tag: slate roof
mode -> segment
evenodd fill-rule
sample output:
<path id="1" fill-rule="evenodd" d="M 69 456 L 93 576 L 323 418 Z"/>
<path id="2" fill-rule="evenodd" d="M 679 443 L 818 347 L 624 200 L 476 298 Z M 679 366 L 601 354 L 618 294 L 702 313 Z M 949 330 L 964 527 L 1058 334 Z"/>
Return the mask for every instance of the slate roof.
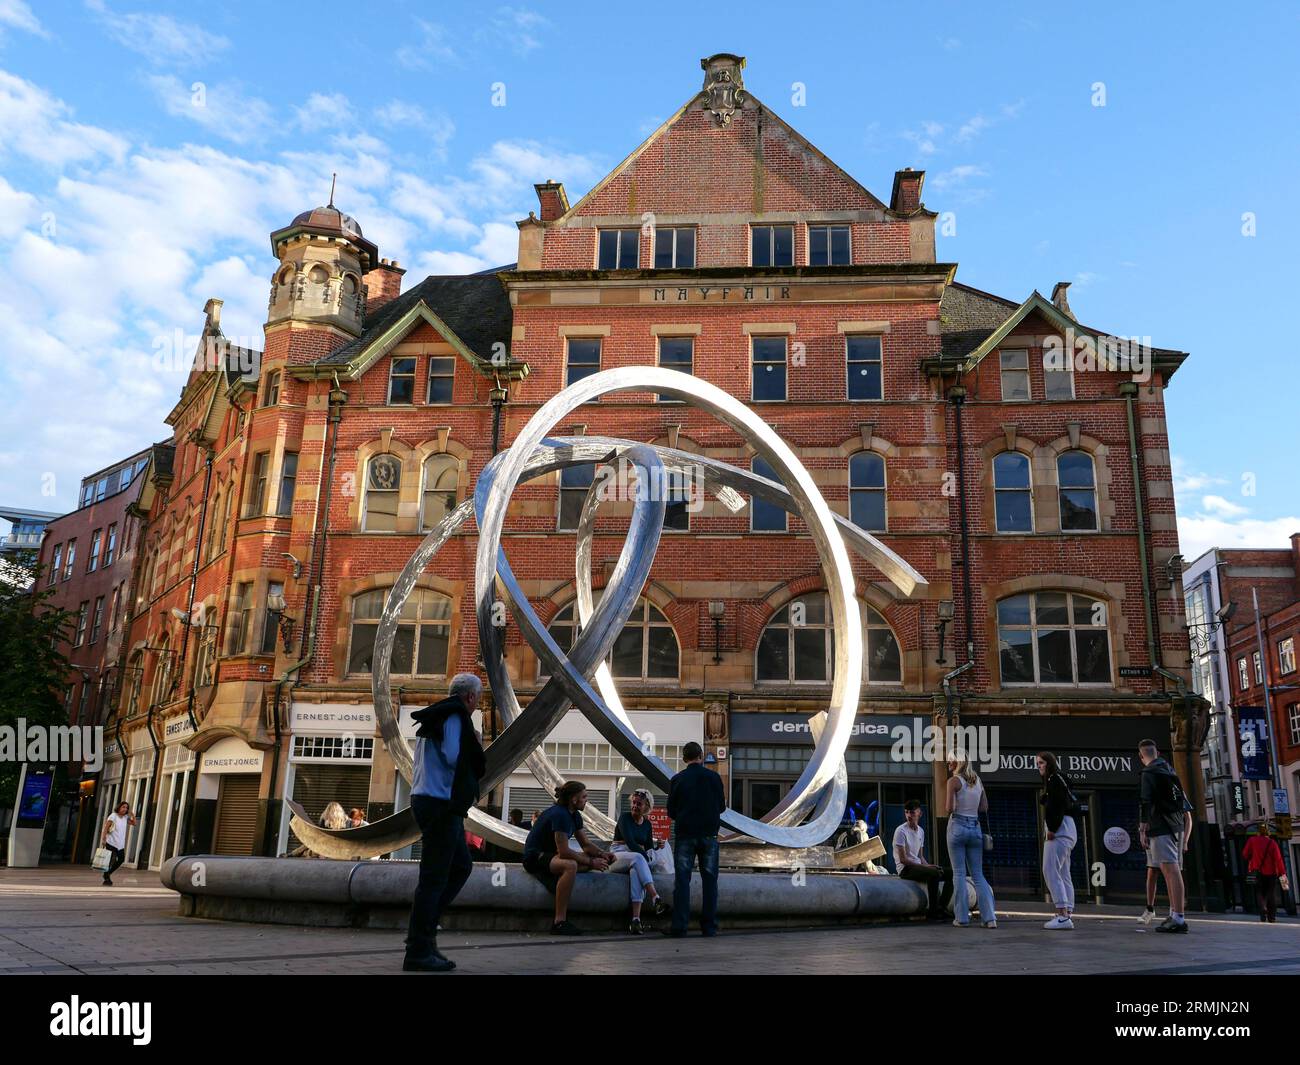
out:
<path id="1" fill-rule="evenodd" d="M 362 334 L 318 362 L 324 365 L 339 365 L 348 363 L 421 301 L 448 326 L 473 353 L 485 360 L 491 360 L 494 343 L 510 343 L 512 315 L 507 292 L 497 277 L 489 274 L 448 276 L 431 276 L 379 308 L 367 321 Z"/>
<path id="2" fill-rule="evenodd" d="M 1019 306 L 1018 302 L 1005 299 L 954 281 L 945 288 L 940 304 L 940 315 L 942 330 L 942 357 L 946 360 L 954 360 L 966 357 L 995 331 Z"/>

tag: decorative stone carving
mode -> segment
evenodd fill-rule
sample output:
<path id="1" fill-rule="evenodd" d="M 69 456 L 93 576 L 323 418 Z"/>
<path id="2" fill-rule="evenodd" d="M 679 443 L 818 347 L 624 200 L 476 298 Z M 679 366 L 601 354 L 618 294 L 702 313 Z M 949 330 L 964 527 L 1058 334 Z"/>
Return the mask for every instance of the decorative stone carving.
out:
<path id="1" fill-rule="evenodd" d="M 715 55 L 701 60 L 701 66 L 705 73 L 703 90 L 705 108 L 711 111 L 720 126 L 728 126 L 736 109 L 740 106 L 746 94 L 743 88 L 742 72 L 746 58 L 725 53 Z"/>

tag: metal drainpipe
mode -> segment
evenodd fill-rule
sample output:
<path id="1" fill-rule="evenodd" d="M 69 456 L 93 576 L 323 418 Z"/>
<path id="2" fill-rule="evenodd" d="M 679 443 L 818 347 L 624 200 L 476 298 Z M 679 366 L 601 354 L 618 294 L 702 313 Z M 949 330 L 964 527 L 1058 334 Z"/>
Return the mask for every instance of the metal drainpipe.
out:
<path id="1" fill-rule="evenodd" d="M 967 390 L 959 384 L 950 389 L 949 395 L 954 411 L 955 442 L 958 468 L 958 498 L 964 609 L 967 661 L 942 677 L 942 686 L 945 696 L 945 711 L 947 720 L 950 724 L 953 716 L 953 695 L 951 684 L 953 679 L 973 668 L 975 663 L 973 632 L 973 610 L 970 571 L 969 528 L 964 471 L 964 441 L 962 427 L 962 411 Z"/>
<path id="2" fill-rule="evenodd" d="M 283 745 L 283 735 L 280 720 L 280 704 L 284 689 L 291 675 L 295 678 L 289 689 L 297 686 L 299 670 L 313 659 L 315 648 L 315 640 L 320 594 L 328 536 L 329 512 L 338 441 L 338 425 L 341 420 L 342 406 L 346 403 L 347 393 L 342 390 L 335 373 L 328 403 L 328 421 L 333 430 L 329 434 L 329 457 L 326 475 L 323 514 L 321 519 L 319 553 L 314 543 L 308 564 L 315 573 L 314 588 L 309 582 L 308 595 L 310 602 L 310 622 L 304 621 L 299 660 L 288 666 L 276 681 L 272 718 L 275 738 L 268 796 L 274 801 L 278 777 L 278 764 Z M 268 824 L 264 836 L 264 851 L 274 849 L 276 838 Z"/>

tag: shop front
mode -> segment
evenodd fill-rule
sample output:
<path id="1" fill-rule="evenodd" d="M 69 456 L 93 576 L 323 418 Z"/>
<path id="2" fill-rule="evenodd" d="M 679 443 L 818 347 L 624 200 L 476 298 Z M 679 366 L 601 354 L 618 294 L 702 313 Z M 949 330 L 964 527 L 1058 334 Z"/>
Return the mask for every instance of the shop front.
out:
<path id="1" fill-rule="evenodd" d="M 91 853 L 99 847 L 102 836 L 102 829 L 108 817 L 120 801 L 125 775 L 125 760 L 121 740 L 115 739 L 105 745 L 103 767 L 96 787 L 97 793 L 96 818 L 92 836 Z"/>
<path id="2" fill-rule="evenodd" d="M 933 860 L 935 839 L 932 794 L 933 763 L 910 757 L 896 761 L 892 754 L 896 728 L 905 728 L 909 735 L 928 721 L 912 715 L 858 714 L 846 756 L 849 784 L 849 808 L 866 815 L 874 802 L 879 835 L 888 850 L 895 828 L 904 821 L 904 804 L 913 798 L 921 802 L 924 810 L 922 825 L 927 835 L 927 854 Z M 732 809 L 754 818 L 762 818 L 787 794 L 812 756 L 814 747 L 807 714 L 772 712 L 733 712 L 730 716 L 730 745 L 728 756 Z M 893 871 L 891 857 L 884 862 Z"/>
<path id="3" fill-rule="evenodd" d="M 223 855 L 249 856 L 254 853 L 259 817 L 259 807 L 264 751 L 252 747 L 239 735 L 227 735 L 217 740 L 203 750 L 199 758 L 195 810 L 196 835 L 207 839 L 211 853 Z"/>
<path id="4" fill-rule="evenodd" d="M 148 805 L 152 798 L 150 786 L 155 766 L 155 751 L 147 725 L 128 734 L 128 744 L 131 752 L 126 764 L 126 779 L 122 798 L 128 803 L 131 815 L 135 817 L 137 823 L 129 829 L 124 865 L 139 869 L 141 862 L 141 847 L 152 810 Z"/>
<path id="5" fill-rule="evenodd" d="M 588 805 L 616 819 L 627 808 L 632 791 L 647 788 L 654 797 L 656 807 L 662 808 L 667 795 L 637 773 L 580 712 L 572 710 L 562 718 L 541 747 L 565 778 L 583 781 L 588 787 Z M 633 711 L 628 715 L 636 731 L 646 745 L 676 773 L 682 768 L 681 751 L 687 742 L 704 743 L 704 713 L 692 711 Z M 512 809 L 520 809 L 526 822 L 553 803 L 553 797 L 522 767 L 508 778 L 505 786 L 503 808 L 506 818 Z"/>
<path id="6" fill-rule="evenodd" d="M 317 822 L 330 802 L 338 802 L 347 814 L 356 807 L 370 821 L 371 784 L 377 740 L 375 716 L 372 705 L 293 703 L 290 714 L 290 737 L 288 763 L 284 777 L 283 795 L 302 806 Z M 291 815 L 287 805 L 282 804 L 277 854 L 291 853 L 301 845 L 290 826 Z"/>
<path id="7" fill-rule="evenodd" d="M 188 713 L 167 720 L 164 726 L 162 765 L 156 809 L 157 830 L 154 834 L 149 864 L 149 869 L 159 869 L 165 861 L 183 852 L 185 839 L 185 813 L 189 808 L 196 756 L 184 743 L 193 734 L 194 728 Z"/>
<path id="8" fill-rule="evenodd" d="M 1141 763 L 1136 749 L 1141 739 L 1153 739 L 1166 756 L 1169 752 L 1169 726 L 1167 715 L 1113 716 L 1057 715 L 985 716 L 965 713 L 960 724 L 997 728 L 998 768 L 981 771 L 989 799 L 989 830 L 995 841 L 994 850 L 985 859 L 985 870 L 997 896 L 1042 898 L 1046 890 L 1040 870 L 1045 831 L 1040 804 L 1041 781 L 1035 765 L 1038 751 L 1055 753 L 1077 799 L 1086 807 L 1072 859 L 1072 870 L 1077 902 L 1140 901 L 1145 893 L 1145 857 L 1138 840 L 1138 804 Z"/>

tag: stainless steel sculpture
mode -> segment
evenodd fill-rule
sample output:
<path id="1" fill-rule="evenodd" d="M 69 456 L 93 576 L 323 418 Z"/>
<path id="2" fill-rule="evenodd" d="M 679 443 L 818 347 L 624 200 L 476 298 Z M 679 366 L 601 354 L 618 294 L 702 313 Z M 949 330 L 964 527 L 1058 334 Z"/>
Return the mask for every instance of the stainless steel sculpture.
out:
<path id="1" fill-rule="evenodd" d="M 564 779 L 539 747 L 570 706 L 576 706 L 623 757 L 657 787 L 666 790 L 671 772 L 639 737 L 625 711 L 605 661 L 640 596 L 651 567 L 664 522 L 666 477 L 702 474 L 704 487 L 732 510 L 744 507 L 738 489 L 802 517 L 820 557 L 831 607 L 835 661 L 829 708 L 812 721 L 816 745 L 812 758 L 787 796 L 761 822 L 728 809 L 722 820 L 732 834 L 791 849 L 815 846 L 829 837 L 840 821 L 848 792 L 844 758 L 857 709 L 863 666 L 862 628 L 846 544 L 880 570 L 906 597 L 927 582 L 917 571 L 873 537 L 831 512 L 806 469 L 772 428 L 736 398 L 694 376 L 655 367 L 628 367 L 602 371 L 569 386 L 537 410 L 511 448 L 496 455 L 483 470 L 473 494 L 430 532 L 400 574 L 389 595 L 376 633 L 372 693 L 381 733 L 400 774 L 410 782 L 413 752 L 399 729 L 390 693 L 390 662 L 400 614 L 420 574 L 474 510 L 479 529 L 475 576 L 476 610 L 481 652 L 494 702 L 506 726 L 488 749 L 484 792 L 502 781 L 523 762 L 542 785 L 551 790 Z M 576 572 L 579 633 L 566 657 L 523 595 L 500 545 L 506 509 L 517 484 L 573 465 L 621 462 L 635 469 L 637 488 L 627 538 L 599 604 L 593 601 L 589 561 L 601 478 L 595 478 L 584 502 L 577 534 Z M 617 391 L 654 391 L 709 411 L 739 434 L 776 471 L 780 484 L 716 460 L 632 441 L 598 437 L 548 438 L 551 428 L 580 405 Z M 316 853 L 337 858 L 368 857 L 401 849 L 421 838 L 409 808 L 361 829 L 330 831 L 315 825 L 301 807 L 289 800 L 294 834 Z M 521 708 L 504 664 L 499 596 L 551 678 L 525 708 Z M 509 849 L 522 850 L 525 832 L 473 808 L 468 820 L 478 834 Z M 614 826 L 605 814 L 589 809 L 584 817 L 595 835 L 608 837 Z"/>

